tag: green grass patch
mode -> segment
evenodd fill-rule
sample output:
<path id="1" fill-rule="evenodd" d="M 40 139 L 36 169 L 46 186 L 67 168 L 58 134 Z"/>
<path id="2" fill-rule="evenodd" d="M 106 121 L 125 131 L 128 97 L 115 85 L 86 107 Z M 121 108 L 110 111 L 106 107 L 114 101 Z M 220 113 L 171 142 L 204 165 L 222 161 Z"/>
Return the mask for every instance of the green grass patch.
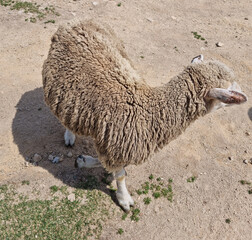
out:
<path id="1" fill-rule="evenodd" d="M 59 16 L 60 14 L 56 11 L 54 6 L 51 5 L 44 7 L 36 3 L 28 1 L 24 1 L 4 0 L 0 0 L 0 5 L 6 7 L 10 7 L 10 10 L 22 11 L 26 14 L 32 14 L 32 16 L 28 18 L 25 19 L 25 21 L 30 21 L 28 22 L 36 23 L 39 19 L 40 21 L 45 19 L 49 16 Z M 55 23 L 55 20 L 51 19 L 44 22 L 45 23 Z"/>
<path id="2" fill-rule="evenodd" d="M 85 196 L 85 204 L 82 203 L 80 198 L 76 197 L 76 201 L 70 201 L 65 197 L 59 198 L 54 197 L 48 200 L 42 200 L 38 199 L 34 200 L 29 200 L 28 197 L 18 193 L 7 185 L 1 185 L 0 190 L 1 197 L 0 204 L 0 233 L 1 239 L 7 239 L 11 240 L 22 239 L 67 239 L 99 239 L 102 229 L 102 225 L 112 215 L 112 211 L 109 211 L 108 202 L 110 198 L 104 194 L 97 190 L 81 190 Z M 61 191 L 63 188 L 57 188 Z M 57 189 L 52 186 L 52 189 Z"/>

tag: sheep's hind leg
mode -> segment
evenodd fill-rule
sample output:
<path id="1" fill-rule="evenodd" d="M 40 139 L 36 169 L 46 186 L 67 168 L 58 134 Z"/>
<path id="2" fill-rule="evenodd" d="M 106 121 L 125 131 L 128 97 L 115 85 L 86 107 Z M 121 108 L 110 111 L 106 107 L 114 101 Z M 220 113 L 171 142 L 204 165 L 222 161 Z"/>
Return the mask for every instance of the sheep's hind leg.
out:
<path id="1" fill-rule="evenodd" d="M 102 165 L 98 159 L 87 155 L 80 155 L 75 162 L 75 167 L 80 168 L 89 168 L 102 167 Z"/>
<path id="2" fill-rule="evenodd" d="M 75 142 L 76 137 L 74 136 L 76 135 L 69 130 L 67 128 L 64 135 L 65 145 L 68 146 L 73 146 Z"/>
<path id="3" fill-rule="evenodd" d="M 114 175 L 116 179 L 117 187 L 116 196 L 121 207 L 127 212 L 131 211 L 130 210 L 130 206 L 132 206 L 134 205 L 134 201 L 133 200 L 128 192 L 126 185 L 125 180 L 126 173 L 124 169 L 122 169 L 119 171 L 114 173 Z"/>

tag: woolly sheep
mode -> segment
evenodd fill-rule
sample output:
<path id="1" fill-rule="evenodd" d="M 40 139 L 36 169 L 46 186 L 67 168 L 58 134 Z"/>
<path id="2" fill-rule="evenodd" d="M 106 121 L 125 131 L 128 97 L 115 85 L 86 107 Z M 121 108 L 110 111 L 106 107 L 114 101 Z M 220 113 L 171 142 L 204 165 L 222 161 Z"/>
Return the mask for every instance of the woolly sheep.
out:
<path id="1" fill-rule="evenodd" d="M 66 128 L 65 137 L 65 145 L 74 145 L 75 135 L 89 135 L 93 138 L 99 159 L 88 156 L 83 156 L 78 158 L 76 163 L 78 167 L 105 167 L 109 172 L 113 172 L 116 179 L 118 189 L 116 194 L 119 203 L 125 211 L 129 211 L 130 207 L 134 202 L 127 190 L 125 182 L 126 173 L 124 168 L 130 164 L 138 165 L 146 161 L 153 153 L 162 148 L 178 136 L 194 121 L 199 117 L 203 116 L 212 110 L 226 105 L 243 103 L 248 99 L 241 91 L 237 83 L 233 83 L 234 77 L 231 71 L 224 64 L 214 61 L 203 62 L 203 55 L 196 57 L 190 65 L 185 68 L 183 72 L 173 78 L 165 85 L 158 87 L 149 87 L 137 74 L 124 51 L 121 43 L 110 28 L 105 28 L 90 21 L 60 27 L 53 36 L 48 56 L 44 63 L 42 72 L 45 101 L 52 111 Z"/>

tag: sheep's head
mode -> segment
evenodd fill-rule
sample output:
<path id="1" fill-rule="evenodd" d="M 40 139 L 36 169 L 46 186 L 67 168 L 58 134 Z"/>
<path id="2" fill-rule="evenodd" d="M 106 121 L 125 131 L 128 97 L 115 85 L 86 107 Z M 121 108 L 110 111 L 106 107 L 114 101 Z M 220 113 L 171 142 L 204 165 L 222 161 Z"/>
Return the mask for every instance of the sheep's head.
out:
<path id="1" fill-rule="evenodd" d="M 198 64 L 201 69 L 201 64 L 205 66 L 210 73 L 210 77 L 209 82 L 211 83 L 204 94 L 204 99 L 208 112 L 227 106 L 230 106 L 234 104 L 239 104 L 243 103 L 247 101 L 247 97 L 242 91 L 240 87 L 234 80 L 234 75 L 232 71 L 225 65 L 221 63 L 216 61 L 204 62 L 203 59 L 203 55 L 199 55 L 192 60 L 192 64 Z"/>

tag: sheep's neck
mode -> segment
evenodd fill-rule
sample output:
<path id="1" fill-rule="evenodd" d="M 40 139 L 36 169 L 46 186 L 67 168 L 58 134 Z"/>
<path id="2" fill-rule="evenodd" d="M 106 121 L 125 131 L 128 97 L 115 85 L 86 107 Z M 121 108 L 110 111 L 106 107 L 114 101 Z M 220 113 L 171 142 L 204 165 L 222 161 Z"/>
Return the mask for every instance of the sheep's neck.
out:
<path id="1" fill-rule="evenodd" d="M 152 111 L 153 117 L 152 127 L 155 129 L 155 136 L 157 143 L 157 147 L 160 148 L 167 144 L 172 140 L 182 133 L 188 126 L 200 116 L 206 115 L 206 110 L 204 100 L 197 97 L 197 93 L 194 92 L 189 89 L 188 84 L 183 80 L 175 79 L 177 80 L 172 80 L 164 86 L 151 89 L 152 95 L 152 99 L 148 102 L 152 102 L 150 111 Z"/>

